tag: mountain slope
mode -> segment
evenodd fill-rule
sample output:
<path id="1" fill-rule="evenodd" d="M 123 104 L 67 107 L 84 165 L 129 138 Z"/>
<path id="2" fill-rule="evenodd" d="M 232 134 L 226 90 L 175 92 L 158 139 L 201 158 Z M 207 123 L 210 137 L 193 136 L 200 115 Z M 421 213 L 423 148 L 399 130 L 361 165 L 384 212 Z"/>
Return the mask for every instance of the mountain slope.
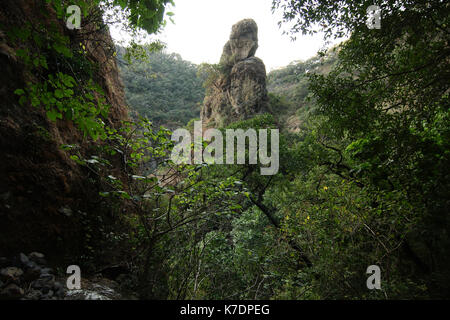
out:
<path id="1" fill-rule="evenodd" d="M 199 104 L 203 101 L 204 95 L 204 89 L 201 81 L 197 76 L 197 66 L 190 62 L 183 60 L 180 55 L 174 53 L 170 54 L 163 52 L 157 52 L 150 54 L 148 61 L 133 61 L 131 65 L 124 61 L 124 48 L 118 48 L 118 59 L 120 67 L 120 73 L 124 84 L 127 101 L 131 108 L 138 112 L 141 116 L 145 116 L 158 125 L 164 125 L 170 128 L 186 125 L 190 119 L 199 117 L 200 108 Z"/>

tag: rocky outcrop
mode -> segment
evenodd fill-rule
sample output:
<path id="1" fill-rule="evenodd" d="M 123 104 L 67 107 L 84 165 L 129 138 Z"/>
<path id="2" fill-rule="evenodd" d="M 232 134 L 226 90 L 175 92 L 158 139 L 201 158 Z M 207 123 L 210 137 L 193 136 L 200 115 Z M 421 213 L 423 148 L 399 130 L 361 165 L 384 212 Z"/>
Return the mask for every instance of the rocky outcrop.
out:
<path id="1" fill-rule="evenodd" d="M 62 119 L 55 122 L 49 120 L 44 107 L 34 107 L 29 103 L 21 105 L 14 90 L 25 87 L 28 82 L 36 82 L 58 72 L 73 74 L 73 69 L 79 74 L 87 68 L 85 62 L 90 61 L 93 67 L 83 74 L 83 83 L 92 78 L 102 90 L 109 106 L 109 114 L 103 121 L 111 126 L 118 127 L 121 120 L 127 119 L 127 109 L 115 59 L 111 51 L 114 45 L 107 29 L 88 29 L 97 26 L 95 21 L 85 25 L 81 30 L 69 30 L 50 5 L 44 1 L 4 0 L 0 9 L 0 68 L 2 72 L 0 79 L 0 96 L 2 103 L 0 110 L 0 149 L 3 157 L 0 163 L 0 255 L 9 255 L 19 251 L 34 251 L 38 248 L 50 253 L 52 257 L 71 260 L 71 256 L 84 254 L 88 240 L 86 236 L 87 218 L 102 216 L 103 221 L 108 213 L 101 204 L 97 180 L 70 158 L 70 154 L 61 149 L 61 145 L 77 145 L 83 156 L 92 152 L 100 144 L 85 138 L 72 121 Z M 45 39 L 48 32 L 68 39 L 67 48 L 73 55 L 73 59 L 64 62 L 55 50 L 40 51 L 40 55 L 47 58 L 47 68 L 31 68 L 22 56 L 15 54 L 21 49 L 31 53 L 38 52 L 36 41 L 17 40 L 11 36 L 13 30 L 29 30 L 38 33 L 33 35 Z M 82 43 L 86 50 L 86 60 L 77 54 Z M 98 228 L 103 227 L 106 222 L 98 222 Z M 102 234 L 93 230 L 93 235 Z"/>
<path id="2" fill-rule="evenodd" d="M 261 59 L 254 56 L 258 47 L 258 29 L 256 23 L 251 19 L 245 19 L 233 25 L 229 41 L 225 44 L 219 65 L 220 73 L 207 91 L 202 110 L 201 116 L 203 123 L 207 126 L 224 126 L 232 122 L 249 118 L 259 113 L 267 111 L 268 103 L 266 84 L 266 71 L 265 66 Z"/>

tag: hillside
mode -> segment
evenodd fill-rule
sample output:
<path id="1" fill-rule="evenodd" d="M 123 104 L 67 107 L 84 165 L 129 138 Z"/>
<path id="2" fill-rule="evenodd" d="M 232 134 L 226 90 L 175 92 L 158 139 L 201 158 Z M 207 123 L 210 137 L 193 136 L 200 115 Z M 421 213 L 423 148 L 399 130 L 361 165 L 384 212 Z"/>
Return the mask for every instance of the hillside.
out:
<path id="1" fill-rule="evenodd" d="M 308 113 L 314 109 L 314 104 L 306 98 L 310 92 L 309 85 L 308 74 L 314 73 L 321 74 L 325 74 L 329 73 L 337 61 L 337 47 L 329 49 L 327 52 L 321 55 L 317 55 L 305 61 L 294 61 L 287 66 L 271 71 L 267 77 L 267 87 L 272 100 L 276 101 L 277 107 L 283 109 L 282 118 L 282 122 L 286 122 L 289 130 L 298 132 L 300 127 Z"/>

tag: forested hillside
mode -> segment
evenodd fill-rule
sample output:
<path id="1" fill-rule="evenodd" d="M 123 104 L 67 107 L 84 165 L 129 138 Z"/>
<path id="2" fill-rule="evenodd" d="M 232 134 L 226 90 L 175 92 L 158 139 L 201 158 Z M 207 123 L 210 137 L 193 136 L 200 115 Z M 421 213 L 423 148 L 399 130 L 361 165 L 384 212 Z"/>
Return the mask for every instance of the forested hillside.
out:
<path id="1" fill-rule="evenodd" d="M 163 51 L 150 53 L 143 61 L 134 61 L 130 64 L 124 57 L 126 52 L 124 48 L 117 47 L 120 74 L 124 84 L 127 102 L 131 108 L 139 113 L 139 115 L 147 117 L 157 125 L 163 125 L 169 128 L 175 128 L 186 125 L 188 121 L 194 118 L 198 118 L 200 114 L 200 106 L 204 98 L 204 89 L 202 86 L 202 82 L 197 76 L 198 69 L 196 65 L 182 59 L 180 55 L 176 54 L 168 54 Z"/>
<path id="2" fill-rule="evenodd" d="M 273 10 L 281 14 L 280 26 L 293 35 L 322 33 L 325 40 L 346 35 L 349 39 L 324 54 L 274 71 L 266 78 L 265 64 L 257 55 L 262 34 L 253 18 L 230 23 L 231 34 L 216 65 L 203 64 L 199 81 L 196 66 L 173 54 L 147 52 L 138 32 L 155 35 L 174 14 L 166 10 L 171 0 L 73 0 L 83 18 L 79 29 L 67 21 L 68 1 L 5 0 L 0 8 L 0 61 L 1 71 L 0 148 L 3 157 L 0 163 L 0 298 L 33 300 L 105 298 L 98 291 L 113 293 L 112 298 L 193 300 L 206 299 L 291 300 L 338 299 L 446 299 L 450 296 L 450 105 L 450 3 L 443 1 L 381 1 L 382 29 L 367 27 L 367 9 L 374 1 L 351 1 L 273 0 Z M 131 35 L 130 45 L 117 51 L 108 27 L 117 22 Z M 79 292 L 63 285 L 69 264 L 82 270 Z M 203 120 L 173 132 L 160 124 L 177 130 L 201 113 Z M 179 310 L 163 310 L 177 318 Z M 118 63 L 126 91 L 120 82 Z M 129 116 L 135 110 L 144 117 Z"/>

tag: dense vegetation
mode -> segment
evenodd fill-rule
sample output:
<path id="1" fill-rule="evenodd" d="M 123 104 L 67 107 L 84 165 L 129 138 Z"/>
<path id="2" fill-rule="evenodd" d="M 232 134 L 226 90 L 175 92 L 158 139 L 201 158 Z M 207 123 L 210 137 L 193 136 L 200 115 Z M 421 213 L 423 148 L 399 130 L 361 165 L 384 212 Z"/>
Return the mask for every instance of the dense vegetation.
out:
<path id="1" fill-rule="evenodd" d="M 138 60 L 128 64 L 124 57 L 126 49 L 118 48 L 118 59 L 122 78 L 124 83 L 127 100 L 130 106 L 141 115 L 148 118 L 157 125 L 163 125 L 169 128 L 175 128 L 186 125 L 188 121 L 194 118 L 198 118 L 200 113 L 200 106 L 204 97 L 204 89 L 201 81 L 197 76 L 197 66 L 187 61 L 183 60 L 179 54 L 169 54 L 162 52 L 154 52 L 149 54 L 144 61 Z"/>
<path id="2" fill-rule="evenodd" d="M 180 124 L 187 121 L 202 92 L 192 75 L 196 68 L 175 55 L 153 54 L 149 64 L 136 63 L 124 70 L 129 102 L 154 120 L 123 121 L 120 127 L 110 126 L 103 121 L 109 113 L 104 100 L 96 97 L 102 93 L 89 79 L 90 66 L 82 49 L 74 57 L 55 36 L 54 55 L 76 63 L 78 73 L 62 70 L 16 91 L 22 103 L 46 109 L 48 118 L 72 121 L 92 140 L 102 140 L 93 151 L 81 154 L 77 145 L 65 145 L 64 150 L 99 183 L 99 195 L 105 199 L 102 205 L 110 211 L 119 227 L 96 235 L 101 241 L 92 244 L 82 261 L 94 264 L 109 251 L 126 252 L 118 259 L 129 264 L 131 273 L 120 279 L 122 287 L 137 292 L 141 298 L 172 299 L 348 299 L 447 298 L 450 292 L 449 225 L 450 152 L 449 71 L 449 4 L 443 1 L 383 1 L 380 5 L 383 12 L 382 30 L 368 29 L 365 23 L 366 9 L 372 1 L 296 1 L 274 0 L 274 9 L 283 11 L 283 23 L 293 22 L 292 32 L 314 32 L 317 25 L 323 28 L 327 37 L 349 33 L 349 39 L 330 55 L 324 69 L 317 60 L 294 64 L 269 76 L 272 112 L 232 124 L 229 128 L 280 128 L 280 171 L 274 176 L 260 176 L 259 165 L 177 165 L 168 159 L 174 144 L 167 129 L 159 128 L 159 123 Z M 366 268 L 377 264 L 382 270 L 381 290 L 368 290 Z M 160 14 L 143 22 L 132 15 L 131 23 L 153 32 L 163 22 Z M 301 125 L 293 132 L 279 112 L 284 107 L 289 116 L 300 117 Z M 29 60 L 30 68 L 48 69 L 51 60 Z M 133 1 L 132 3 L 153 4 L 163 8 L 168 1 Z M 143 81 L 146 73 L 157 74 L 153 81 Z M 170 81 L 175 73 L 181 81 Z M 125 7 L 128 2 L 114 1 Z"/>
<path id="3" fill-rule="evenodd" d="M 310 112 L 316 110 L 316 104 L 312 102 L 309 87 L 309 79 L 308 75 L 311 73 L 320 74 L 328 74 L 336 63 L 338 47 L 333 47 L 325 52 L 321 52 L 316 56 L 305 61 L 295 61 L 285 67 L 270 72 L 267 77 L 267 85 L 273 108 L 272 113 L 281 115 L 281 121 L 286 123 L 288 129 L 292 131 L 298 131 L 305 121 Z"/>
<path id="4" fill-rule="evenodd" d="M 310 30 L 310 19 L 352 31 L 350 39 L 339 47 L 337 59 L 327 71 L 306 74 L 300 70 L 294 81 L 288 78 L 293 69 L 303 67 L 298 64 L 271 76 L 271 86 L 282 95 L 283 83 L 296 83 L 284 98 L 272 97 L 272 110 L 289 103 L 302 107 L 308 91 L 313 111 L 304 119 L 305 124 L 297 134 L 284 131 L 280 148 L 280 173 L 272 177 L 260 176 L 255 166 L 202 166 L 195 168 L 169 198 L 175 211 L 166 210 L 172 214 L 188 212 L 197 219 L 191 224 L 182 226 L 160 241 L 153 262 L 159 272 L 165 271 L 165 279 L 158 284 L 168 291 L 154 291 L 157 297 L 184 298 L 285 298 L 291 299 L 340 298 L 416 298 L 445 297 L 449 291 L 448 259 L 444 253 L 448 248 L 448 167 L 449 146 L 448 95 L 448 6 L 439 2 L 429 5 L 418 2 L 404 4 L 406 11 L 385 3 L 382 32 L 368 29 L 364 23 L 365 13 L 364 6 L 347 3 L 330 7 L 308 2 L 283 2 L 286 20 L 300 18 L 294 29 Z M 366 268 L 374 263 L 383 269 L 382 290 L 369 291 L 366 286 Z M 275 127 L 274 119 L 268 115 L 232 125 L 243 128 Z M 180 186 L 185 191 L 194 192 L 196 201 L 180 192 Z"/>

